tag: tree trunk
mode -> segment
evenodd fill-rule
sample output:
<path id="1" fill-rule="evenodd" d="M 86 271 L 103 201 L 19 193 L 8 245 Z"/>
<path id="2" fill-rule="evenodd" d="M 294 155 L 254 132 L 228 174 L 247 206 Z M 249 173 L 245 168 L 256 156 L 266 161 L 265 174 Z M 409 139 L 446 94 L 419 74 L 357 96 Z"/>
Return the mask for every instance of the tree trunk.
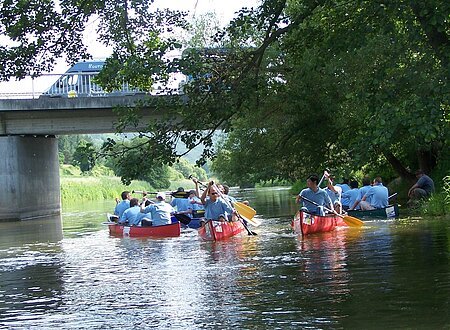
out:
<path id="1" fill-rule="evenodd" d="M 398 158 L 389 151 L 387 150 L 382 150 L 379 148 L 375 148 L 380 152 L 381 152 L 394 169 L 395 171 L 400 177 L 409 181 L 415 181 L 415 174 L 410 171 L 406 168 L 403 165 Z"/>
<path id="2" fill-rule="evenodd" d="M 434 168 L 436 164 L 436 159 L 432 152 L 429 150 L 424 150 L 419 149 L 417 152 L 419 168 L 423 170 L 426 174 L 430 174 L 431 172 Z"/>

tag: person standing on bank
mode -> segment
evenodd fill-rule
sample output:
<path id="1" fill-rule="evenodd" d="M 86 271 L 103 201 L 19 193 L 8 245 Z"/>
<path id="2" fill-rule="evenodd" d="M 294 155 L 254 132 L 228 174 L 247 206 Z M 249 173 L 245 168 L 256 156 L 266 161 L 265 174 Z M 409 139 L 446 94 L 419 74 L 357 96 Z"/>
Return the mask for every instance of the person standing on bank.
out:
<path id="1" fill-rule="evenodd" d="M 300 203 L 301 200 L 303 204 L 302 210 L 312 214 L 325 215 L 324 207 L 333 210 L 332 202 L 327 192 L 318 186 L 319 180 L 317 175 L 313 174 L 308 177 L 307 182 L 307 188 L 303 189 L 296 197 L 296 203 Z M 320 205 L 318 206 L 313 204 L 305 200 L 302 200 L 302 197 L 308 198 L 310 200 Z"/>
<path id="2" fill-rule="evenodd" d="M 423 170 L 419 169 L 415 173 L 417 180 L 417 182 L 409 189 L 408 194 L 409 199 L 406 205 L 412 205 L 423 199 L 429 198 L 435 189 L 433 180 L 429 176 L 425 174 Z"/>
<path id="3" fill-rule="evenodd" d="M 373 182 L 372 186 L 367 192 L 364 196 L 359 203 L 361 210 L 371 210 L 384 208 L 388 206 L 388 189 L 383 185 L 381 177 L 376 177 Z M 370 204 L 368 201 L 366 200 L 370 200 Z"/>

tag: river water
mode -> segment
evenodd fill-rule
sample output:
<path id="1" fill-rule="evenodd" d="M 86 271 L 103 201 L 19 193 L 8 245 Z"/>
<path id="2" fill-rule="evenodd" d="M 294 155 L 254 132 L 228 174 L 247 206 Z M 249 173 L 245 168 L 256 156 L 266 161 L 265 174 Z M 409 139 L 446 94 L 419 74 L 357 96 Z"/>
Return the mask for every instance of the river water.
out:
<path id="1" fill-rule="evenodd" d="M 291 232 L 289 224 L 296 207 L 287 189 L 267 189 L 232 191 L 238 199 L 248 199 L 257 210 L 263 225 L 253 229 L 259 235 L 234 238 L 226 242 L 202 242 L 195 231 L 183 232 L 180 238 L 159 239 L 110 238 L 107 227 L 101 224 L 113 206 L 113 201 L 89 202 L 63 206 L 62 218 L 35 220 L 16 223 L 0 223 L 0 328 L 15 329 L 105 329 L 109 328 L 212 329 L 339 329 L 343 328 L 372 329 L 450 329 L 450 226 L 448 220 L 409 218 L 387 221 L 370 221 L 362 228 L 340 228 L 334 232 L 300 237 Z"/>

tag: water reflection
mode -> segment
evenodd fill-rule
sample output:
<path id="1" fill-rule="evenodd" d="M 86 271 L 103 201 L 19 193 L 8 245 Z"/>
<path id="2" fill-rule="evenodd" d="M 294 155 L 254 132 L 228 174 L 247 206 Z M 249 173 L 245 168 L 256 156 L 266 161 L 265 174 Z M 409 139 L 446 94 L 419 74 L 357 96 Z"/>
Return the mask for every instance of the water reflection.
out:
<path id="1" fill-rule="evenodd" d="M 449 277 L 450 229 L 448 222 L 431 219 L 426 221 L 407 220 L 370 222 L 362 228 L 342 228 L 333 232 L 301 237 L 293 234 L 289 226 L 295 206 L 286 189 L 234 191 L 236 196 L 250 200 L 264 223 L 255 230 L 259 235 L 234 238 L 224 242 L 202 242 L 194 231 L 185 231 L 180 237 L 167 239 L 121 238 L 109 236 L 107 228 L 100 224 L 111 207 L 111 202 L 81 203 L 77 206 L 63 208 L 63 230 L 60 224 L 44 230 L 37 222 L 17 225 L 0 224 L 9 237 L 2 236 L 0 248 L 0 325 L 13 328 L 70 328 L 79 329 L 102 328 L 161 328 L 166 329 L 267 328 L 286 329 L 309 328 L 446 328 L 450 323 L 448 313 L 450 281 Z"/>
<path id="2" fill-rule="evenodd" d="M 0 232 L 2 233 L 0 243 L 0 311 L 1 319 L 11 320 L 10 326 L 19 326 L 23 320 L 34 320 L 51 310 L 57 309 L 62 304 L 58 296 L 62 288 L 60 255 L 61 251 L 62 229 L 60 215 L 50 217 L 24 221 L 12 222 L 0 222 Z"/>

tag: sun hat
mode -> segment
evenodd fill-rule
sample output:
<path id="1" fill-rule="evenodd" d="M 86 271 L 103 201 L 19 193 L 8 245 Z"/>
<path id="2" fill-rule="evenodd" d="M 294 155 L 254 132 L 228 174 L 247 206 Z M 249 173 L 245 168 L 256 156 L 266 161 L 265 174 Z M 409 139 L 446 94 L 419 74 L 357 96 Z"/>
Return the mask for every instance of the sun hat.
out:
<path id="1" fill-rule="evenodd" d="M 156 194 L 156 198 L 158 199 L 165 200 L 166 198 L 166 196 L 164 192 L 159 192 Z"/>

